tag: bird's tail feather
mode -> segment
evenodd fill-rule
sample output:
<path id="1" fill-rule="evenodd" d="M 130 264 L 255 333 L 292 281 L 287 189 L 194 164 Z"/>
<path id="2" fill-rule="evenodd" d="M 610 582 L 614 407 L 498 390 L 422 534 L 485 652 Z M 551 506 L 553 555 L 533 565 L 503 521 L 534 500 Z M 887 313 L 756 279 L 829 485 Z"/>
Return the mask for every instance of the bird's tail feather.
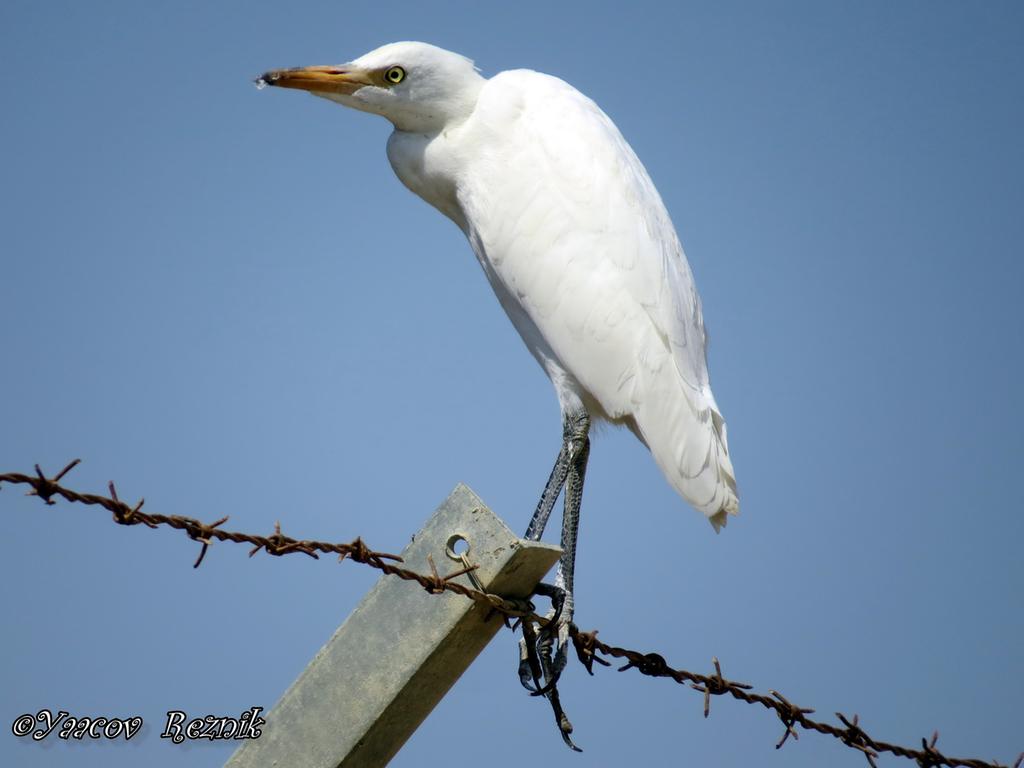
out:
<path id="1" fill-rule="evenodd" d="M 739 502 L 735 472 L 729 455 L 726 424 L 708 387 L 696 390 L 682 382 L 671 363 L 645 372 L 648 380 L 642 389 L 646 394 L 642 402 L 637 403 L 633 416 L 637 429 L 669 483 L 696 509 L 707 517 L 717 532 L 726 524 L 728 517 L 739 513 Z"/>

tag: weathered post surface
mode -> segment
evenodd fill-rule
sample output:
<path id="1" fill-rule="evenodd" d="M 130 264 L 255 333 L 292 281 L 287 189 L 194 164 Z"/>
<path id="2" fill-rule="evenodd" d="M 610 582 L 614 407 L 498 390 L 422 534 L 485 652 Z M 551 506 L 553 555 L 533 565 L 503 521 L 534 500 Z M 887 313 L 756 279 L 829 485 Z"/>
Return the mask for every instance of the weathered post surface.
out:
<path id="1" fill-rule="evenodd" d="M 426 597 L 417 583 L 385 575 L 380 579 L 267 715 L 261 738 L 247 742 L 227 761 L 228 768 L 279 766 L 291 768 L 364 768 L 386 765 L 503 625 L 501 614 L 490 615 L 487 607 L 451 593 Z M 559 557 L 559 547 L 520 539 L 465 485 L 458 485 L 401 554 L 406 568 L 430 574 L 429 553 L 442 577 L 464 566 L 462 560 L 452 556 L 467 545 L 466 558 L 478 568 L 473 572 L 486 591 L 508 597 L 527 597 Z M 456 578 L 471 587 L 469 575 Z"/>

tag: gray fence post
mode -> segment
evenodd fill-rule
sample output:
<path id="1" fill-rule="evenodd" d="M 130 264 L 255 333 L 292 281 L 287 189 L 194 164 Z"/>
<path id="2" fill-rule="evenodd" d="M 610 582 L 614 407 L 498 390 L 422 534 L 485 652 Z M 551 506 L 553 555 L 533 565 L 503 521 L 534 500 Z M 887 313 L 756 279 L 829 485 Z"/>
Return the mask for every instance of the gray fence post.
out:
<path id="1" fill-rule="evenodd" d="M 386 765 L 501 627 L 503 618 L 497 613 L 487 618 L 488 608 L 453 593 L 427 597 L 418 584 L 384 575 L 270 711 L 261 738 L 244 743 L 227 762 L 228 768 L 266 767 L 366 768 Z M 478 568 L 473 572 L 486 591 L 509 597 L 527 597 L 560 556 L 559 547 L 518 538 L 472 491 L 460 483 L 401 554 L 406 568 L 430 574 L 429 553 L 442 576 L 464 566 L 450 555 L 468 545 L 467 559 Z M 469 575 L 456 577 L 467 586 L 472 586 Z"/>

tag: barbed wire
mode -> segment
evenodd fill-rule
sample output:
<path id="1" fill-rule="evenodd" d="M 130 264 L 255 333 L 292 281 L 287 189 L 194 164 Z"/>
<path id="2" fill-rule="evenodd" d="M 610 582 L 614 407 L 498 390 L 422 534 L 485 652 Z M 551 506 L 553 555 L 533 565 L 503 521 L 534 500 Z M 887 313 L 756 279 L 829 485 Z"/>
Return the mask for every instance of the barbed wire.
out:
<path id="1" fill-rule="evenodd" d="M 154 529 L 163 525 L 181 531 L 202 546 L 193 567 L 201 565 L 213 540 L 253 545 L 249 557 L 261 551 L 277 556 L 301 553 L 319 560 L 319 553 L 337 554 L 339 562 L 348 559 L 418 584 L 431 594 L 456 593 L 509 617 L 544 625 L 547 620 L 535 614 L 529 601 L 511 600 L 463 585 L 453 580 L 476 569 L 472 564 L 441 577 L 431 560 L 431 574 L 423 574 L 401 567 L 401 556 L 372 550 L 358 537 L 348 544 L 296 539 L 283 534 L 278 522 L 272 535 L 264 536 L 226 530 L 220 527 L 230 519 L 226 516 L 208 524 L 191 517 L 143 512 L 144 498 L 132 506 L 119 499 L 113 482 L 108 483 L 109 496 L 83 493 L 61 486 L 59 481 L 81 461 L 77 458 L 49 479 L 37 463 L 34 475 L 18 473 L 0 474 L 0 483 L 29 485 L 33 489 L 26 495 L 37 496 L 51 506 L 56 496 L 70 502 L 103 507 L 112 513 L 113 522 L 123 525 L 142 525 Z M 799 739 L 797 727 L 830 736 L 863 755 L 872 768 L 877 768 L 876 758 L 884 752 L 915 761 L 922 768 L 941 766 L 975 768 L 1007 768 L 1000 762 L 947 756 L 937 749 L 938 731 L 930 739 L 922 738 L 920 750 L 874 739 L 861 727 L 858 715 L 848 718 L 840 712 L 835 713 L 842 726 L 815 720 L 809 717 L 815 710 L 796 705 L 775 689 L 766 695 L 754 692 L 751 685 L 724 678 L 719 660 L 713 657 L 714 674 L 706 675 L 671 667 L 663 656 L 610 645 L 597 639 L 598 630 L 583 632 L 573 625 L 570 632 L 578 658 L 589 674 L 593 675 L 593 665 L 612 666 L 603 656 L 627 661 L 618 671 L 633 669 L 647 676 L 669 678 L 704 694 L 704 716 L 709 717 L 711 697 L 727 694 L 748 704 L 759 704 L 775 713 L 785 729 L 775 749 L 781 748 L 790 738 Z M 1022 768 L 1024 751 L 1014 761 L 1012 768 Z"/>

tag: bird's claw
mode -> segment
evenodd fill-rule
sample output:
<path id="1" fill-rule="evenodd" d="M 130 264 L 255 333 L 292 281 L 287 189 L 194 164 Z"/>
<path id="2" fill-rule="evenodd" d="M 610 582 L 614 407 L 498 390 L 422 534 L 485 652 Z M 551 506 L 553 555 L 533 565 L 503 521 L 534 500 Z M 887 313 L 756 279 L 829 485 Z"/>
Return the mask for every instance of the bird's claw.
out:
<path id="1" fill-rule="evenodd" d="M 534 696 L 543 696 L 549 699 L 562 740 L 574 751 L 582 751 L 571 739 L 572 725 L 561 706 L 557 688 L 557 683 L 567 663 L 569 641 L 572 624 L 572 599 L 563 589 L 542 583 L 535 593 L 550 597 L 552 601 L 552 609 L 546 617 L 546 623 L 538 630 L 533 623 L 526 620 L 522 622 L 523 635 L 519 643 L 520 662 L 518 671 L 521 684 Z"/>
<path id="2" fill-rule="evenodd" d="M 542 670 L 537 651 L 537 635 L 531 622 L 525 621 L 522 624 L 523 637 L 519 640 L 520 653 L 519 674 L 521 685 L 533 694 L 541 690 Z"/>
<path id="3" fill-rule="evenodd" d="M 551 598 L 553 608 L 547 617 L 547 623 L 539 630 L 536 646 L 545 683 L 543 687 L 534 691 L 532 695 L 544 695 L 554 688 L 567 664 L 573 615 L 573 596 L 560 587 L 541 583 L 535 593 Z"/>
<path id="4" fill-rule="evenodd" d="M 539 634 L 532 623 L 524 623 L 523 628 L 523 636 L 519 642 L 520 661 L 518 671 L 521 684 L 533 696 L 545 696 L 553 690 L 565 661 L 560 663 L 557 657 L 553 660 L 551 656 L 552 638 L 541 629 Z"/>

